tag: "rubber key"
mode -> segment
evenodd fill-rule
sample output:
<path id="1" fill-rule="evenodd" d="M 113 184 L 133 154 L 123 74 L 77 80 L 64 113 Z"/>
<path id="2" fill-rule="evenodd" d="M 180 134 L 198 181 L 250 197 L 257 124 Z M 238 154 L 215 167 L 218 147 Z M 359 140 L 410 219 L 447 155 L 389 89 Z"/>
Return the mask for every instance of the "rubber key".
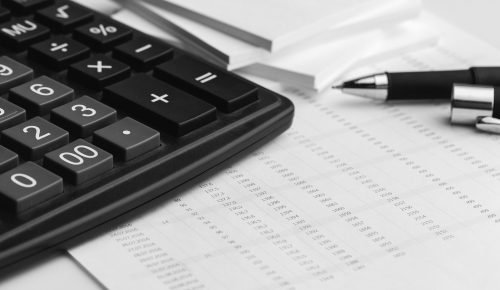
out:
<path id="1" fill-rule="evenodd" d="M 216 109 L 211 105 L 161 81 L 153 78 L 145 74 L 140 74 L 108 87 L 104 89 L 104 101 L 112 105 L 113 107 L 122 108 L 142 121 L 148 122 L 161 130 L 167 131 L 173 135 L 184 135 L 217 119 L 216 113 Z"/>
<path id="2" fill-rule="evenodd" d="M 113 156 L 109 153 L 81 139 L 76 140 L 76 141 L 46 155 L 44 161 L 44 166 L 50 170 L 59 174 L 65 179 L 73 184 L 78 185 L 99 176 L 113 168 Z"/>
<path id="3" fill-rule="evenodd" d="M 32 69 L 6 56 L 2 56 L 0 59 L 0 94 L 7 92 L 11 88 L 28 81 L 32 80 L 34 74 Z"/>
<path id="4" fill-rule="evenodd" d="M 63 182 L 62 178 L 32 162 L 27 162 L 20 166 L 5 173 L 0 175 L 0 204 L 3 208 L 15 213 L 19 213 L 35 206 L 63 192 Z"/>
<path id="5" fill-rule="evenodd" d="M 154 75 L 159 78 L 182 89 L 187 91 L 197 97 L 202 98 L 208 102 L 213 104 L 221 110 L 225 112 L 232 112 L 258 100 L 258 88 L 230 74 L 193 58 L 183 55 L 171 61 L 166 62 L 158 66 L 155 70 Z"/>

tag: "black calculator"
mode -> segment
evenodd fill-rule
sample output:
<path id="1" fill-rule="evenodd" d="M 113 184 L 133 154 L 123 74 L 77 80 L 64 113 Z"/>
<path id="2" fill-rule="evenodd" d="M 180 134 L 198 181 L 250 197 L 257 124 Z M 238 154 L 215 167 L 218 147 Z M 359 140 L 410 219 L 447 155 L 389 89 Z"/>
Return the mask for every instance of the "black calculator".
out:
<path id="1" fill-rule="evenodd" d="M 2 0 L 0 6 L 0 269 L 21 260 L 52 249 L 148 203 L 177 194 L 181 188 L 192 185 L 276 137 L 292 125 L 294 105 L 286 98 L 213 65 L 199 58 L 73 2 L 53 0 Z"/>

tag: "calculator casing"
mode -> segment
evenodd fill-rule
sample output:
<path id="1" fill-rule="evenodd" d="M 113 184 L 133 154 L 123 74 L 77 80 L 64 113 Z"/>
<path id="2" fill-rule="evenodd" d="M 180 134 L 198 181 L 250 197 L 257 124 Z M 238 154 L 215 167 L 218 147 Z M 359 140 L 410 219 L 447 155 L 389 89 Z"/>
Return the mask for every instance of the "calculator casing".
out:
<path id="1" fill-rule="evenodd" d="M 112 221 L 126 214 L 128 219 L 154 203 L 163 202 L 233 163 L 278 136 L 291 126 L 294 113 L 294 107 L 291 101 L 273 92 L 255 84 L 259 91 L 259 100 L 232 113 L 217 112 L 218 116 L 216 121 L 180 137 L 173 136 L 155 127 L 161 134 L 161 147 L 127 163 L 117 163 L 113 170 L 87 183 L 77 186 L 64 183 L 65 193 L 21 214 L 17 218 L 8 213 L 0 213 L 0 269 L 24 259 L 42 253 L 78 243 L 85 234 L 98 232 Z M 34 69 L 35 77 L 46 75 L 73 88 L 77 97 L 88 95 L 100 101 L 103 91 L 91 89 L 77 82 L 69 80 L 66 75 L 67 70 L 56 71 L 28 58 L 26 51 L 15 52 L 0 46 L 0 55 L 5 55 Z M 204 61 L 199 58 L 174 47 L 174 57 L 186 54 L 196 59 Z M 147 123 L 147 115 L 136 119 Z M 96 19 L 110 17 L 96 13 Z M 132 29 L 134 35 L 145 35 L 137 30 Z M 124 112 L 118 111 L 119 118 Z M 6 98 L 6 94 L 0 96 Z"/>

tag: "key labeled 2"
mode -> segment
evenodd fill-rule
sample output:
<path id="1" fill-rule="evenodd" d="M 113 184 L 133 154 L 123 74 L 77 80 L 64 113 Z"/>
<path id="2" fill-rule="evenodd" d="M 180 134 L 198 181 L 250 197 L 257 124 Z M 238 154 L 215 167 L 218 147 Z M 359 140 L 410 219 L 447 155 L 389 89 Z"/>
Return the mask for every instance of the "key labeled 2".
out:
<path id="1" fill-rule="evenodd" d="M 40 117 L 35 117 L 35 118 L 3 131 L 1 135 L 2 144 L 12 150 L 18 153 L 25 159 L 34 161 L 43 158 L 43 155 L 64 145 L 69 142 L 69 133 L 66 131 Z"/>
<path id="2" fill-rule="evenodd" d="M 44 161 L 44 166 L 50 170 L 58 174 L 68 181 L 76 185 L 78 185 L 99 176 L 113 168 L 113 156 L 109 153 L 93 145 L 82 139 L 79 139 L 55 151 L 46 154 Z"/>

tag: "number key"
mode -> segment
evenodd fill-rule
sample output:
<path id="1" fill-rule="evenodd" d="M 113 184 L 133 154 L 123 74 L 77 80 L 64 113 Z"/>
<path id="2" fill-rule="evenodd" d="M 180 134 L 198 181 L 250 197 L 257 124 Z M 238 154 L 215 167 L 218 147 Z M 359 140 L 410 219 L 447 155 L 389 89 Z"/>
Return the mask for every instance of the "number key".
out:
<path id="1" fill-rule="evenodd" d="M 8 128 L 23 122 L 26 120 L 26 111 L 18 106 L 13 104 L 2 98 L 0 98 L 0 131 Z"/>
<path id="2" fill-rule="evenodd" d="M 17 213 L 24 211 L 37 205 L 63 192 L 63 180 L 58 176 L 32 162 L 28 162 L 20 166 L 1 175 L 0 176 L 0 198 L 2 206 L 8 210 Z"/>
<path id="3" fill-rule="evenodd" d="M 50 112 L 50 110 L 72 100 L 74 95 L 74 90 L 46 76 L 42 76 L 32 81 L 11 89 L 9 100 L 18 105 L 27 109 L 30 116 L 39 115 L 44 115 Z"/>
<path id="4" fill-rule="evenodd" d="M 94 131 L 106 126 L 116 121 L 117 115 L 116 110 L 95 100 L 87 96 L 84 96 L 80 98 L 53 110 L 51 114 L 51 121 L 67 130 L 77 137 L 83 138 L 91 136 Z"/>
<path id="5" fill-rule="evenodd" d="M 0 94 L 7 92 L 11 88 L 33 79 L 33 70 L 30 68 L 6 56 L 2 56 L 0 59 Z"/>
<path id="6" fill-rule="evenodd" d="M 42 158 L 44 154 L 60 147 L 68 143 L 69 141 L 69 136 L 68 132 L 58 127 L 39 117 L 35 117 L 35 118 L 16 126 L 3 131 L 1 135 L 3 145 L 20 154 L 24 159 L 31 160 L 37 160 Z"/>
<path id="7" fill-rule="evenodd" d="M 82 139 L 79 139 L 74 142 L 46 155 L 44 161 L 44 166 L 50 170 L 60 175 L 65 179 L 72 183 L 77 185 L 99 176 L 113 168 L 113 156 L 109 153 L 89 143 Z"/>
<path id="8" fill-rule="evenodd" d="M 18 164 L 19 160 L 18 155 L 13 152 L 10 150 L 2 146 L 0 146 L 0 173 L 11 169 L 16 167 Z"/>

